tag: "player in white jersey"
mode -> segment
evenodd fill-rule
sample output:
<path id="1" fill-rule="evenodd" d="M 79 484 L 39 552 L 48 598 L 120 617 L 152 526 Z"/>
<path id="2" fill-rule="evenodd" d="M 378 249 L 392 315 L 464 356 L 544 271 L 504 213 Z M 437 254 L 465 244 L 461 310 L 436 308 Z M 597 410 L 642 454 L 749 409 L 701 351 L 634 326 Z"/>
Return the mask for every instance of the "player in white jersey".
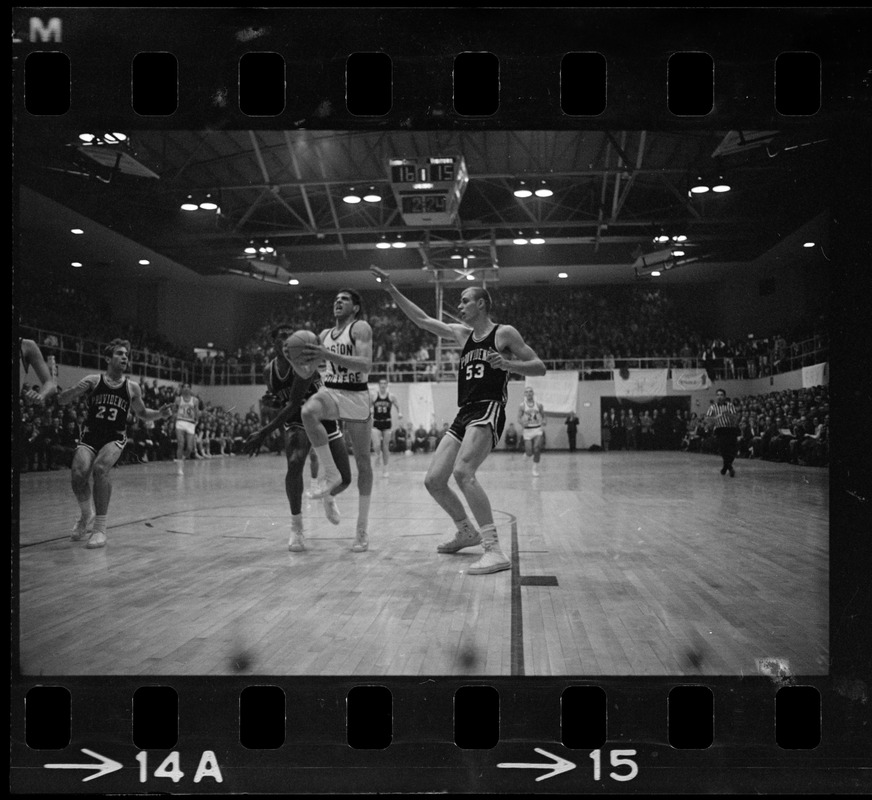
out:
<path id="1" fill-rule="evenodd" d="M 518 421 L 523 430 L 523 437 L 526 457 L 526 461 L 533 460 L 532 475 L 538 478 L 539 474 L 538 466 L 540 462 L 542 445 L 546 423 L 546 419 L 543 405 L 535 400 L 533 388 L 528 386 L 524 392 L 524 399 L 520 405 L 518 416 Z"/>
<path id="2" fill-rule="evenodd" d="M 372 411 L 368 385 L 368 375 L 372 366 L 372 330 L 369 324 L 360 318 L 362 304 L 358 292 L 343 288 L 337 293 L 334 303 L 334 328 L 323 330 L 319 337 L 321 344 L 307 344 L 299 360 L 308 363 L 326 363 L 322 375 L 324 386 L 308 399 L 302 409 L 301 416 L 308 437 L 324 471 L 309 494 L 314 500 L 328 495 L 342 480 L 328 445 L 328 437 L 323 420 L 343 420 L 351 441 L 358 470 L 359 505 L 354 552 L 365 552 L 368 547 L 367 526 L 373 479 L 370 455 L 372 420 Z"/>
<path id="3" fill-rule="evenodd" d="M 200 406 L 199 398 L 193 395 L 190 384 L 184 382 L 181 386 L 181 393 L 175 397 L 174 404 L 175 425 L 177 441 L 177 475 L 184 475 L 184 461 L 192 455 L 195 447 L 196 423 L 199 416 Z"/>

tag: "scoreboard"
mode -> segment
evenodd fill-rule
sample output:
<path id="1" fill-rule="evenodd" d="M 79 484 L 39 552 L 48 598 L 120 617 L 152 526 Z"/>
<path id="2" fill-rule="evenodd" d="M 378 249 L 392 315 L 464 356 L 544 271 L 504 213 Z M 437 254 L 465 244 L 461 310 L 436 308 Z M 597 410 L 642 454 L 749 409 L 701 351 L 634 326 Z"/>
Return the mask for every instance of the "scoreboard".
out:
<path id="1" fill-rule="evenodd" d="M 399 211 L 405 223 L 409 225 L 449 225 L 454 223 L 468 180 L 468 174 L 463 156 L 450 156 L 407 159 L 390 159 L 388 166 L 390 181 Z"/>

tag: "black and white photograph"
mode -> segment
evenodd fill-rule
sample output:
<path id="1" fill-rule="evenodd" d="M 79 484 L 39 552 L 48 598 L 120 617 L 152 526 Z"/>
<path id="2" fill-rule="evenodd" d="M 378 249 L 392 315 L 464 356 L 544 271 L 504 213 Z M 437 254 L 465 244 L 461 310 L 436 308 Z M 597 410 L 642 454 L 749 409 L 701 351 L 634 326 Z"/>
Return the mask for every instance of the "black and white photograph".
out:
<path id="1" fill-rule="evenodd" d="M 640 51 L 603 30 L 619 11 L 591 13 L 601 43 L 546 42 L 562 15 L 531 31 L 536 58 L 513 51 L 524 30 L 507 22 L 415 55 L 409 44 L 450 35 L 437 21 L 519 20 L 518 11 L 396 11 L 402 25 L 390 32 L 390 9 L 274 12 L 161 10 L 17 9 L 13 150 L 12 674 L 17 693 L 64 685 L 94 699 L 100 687 L 171 686 L 202 704 L 214 687 L 238 712 L 237 686 L 282 687 L 287 717 L 318 717 L 319 687 L 389 686 L 423 707 L 428 685 L 511 688 L 533 711 L 542 690 L 554 697 L 554 738 L 495 752 L 491 782 L 464 776 L 460 764 L 433 778 L 443 750 L 406 751 L 414 787 L 388 770 L 396 791 L 517 791 L 519 773 L 530 791 L 656 790 L 684 792 L 675 775 L 651 777 L 656 745 L 571 751 L 566 732 L 571 687 L 662 693 L 665 740 L 666 696 L 673 687 L 716 687 L 750 707 L 784 687 L 825 687 L 844 702 L 865 696 L 844 632 L 857 630 L 852 547 L 865 502 L 854 453 L 869 440 L 858 389 L 868 361 L 853 361 L 862 329 L 859 226 L 869 205 L 869 71 L 857 70 L 850 39 L 839 60 L 811 46 L 815 17 L 796 14 L 756 69 L 760 32 L 729 56 L 677 34 L 661 48 L 633 23 Z M 72 791 L 291 791 L 253 757 L 222 787 L 230 755 L 181 735 L 179 747 L 108 749 L 97 741 L 62 750 L 47 779 L 69 778 Z M 335 783 L 320 754 L 306 791 L 377 791 L 371 772 L 359 787 L 343 761 Z M 742 713 L 714 713 L 707 748 L 722 732 L 741 751 Z M 685 784 L 699 791 L 754 790 L 750 777 L 707 784 L 701 773 Z M 604 699 L 611 725 L 651 710 Z M 52 99 L 58 69 L 69 69 L 70 98 Z M 118 718 L 114 701 L 88 701 L 88 713 Z M 90 758 L 100 782 L 82 786 L 78 763 Z M 803 790 L 852 787 L 817 776 Z M 697 13 L 692 27 L 707 43 L 717 40 Z M 525 723 L 507 718 L 490 747 Z M 608 744 L 643 738 L 609 728 Z M 725 12 L 728 35 L 740 41 L 741 25 Z M 396 693 L 387 714 L 403 730 Z M 850 18 L 818 13 L 840 31 Z"/>

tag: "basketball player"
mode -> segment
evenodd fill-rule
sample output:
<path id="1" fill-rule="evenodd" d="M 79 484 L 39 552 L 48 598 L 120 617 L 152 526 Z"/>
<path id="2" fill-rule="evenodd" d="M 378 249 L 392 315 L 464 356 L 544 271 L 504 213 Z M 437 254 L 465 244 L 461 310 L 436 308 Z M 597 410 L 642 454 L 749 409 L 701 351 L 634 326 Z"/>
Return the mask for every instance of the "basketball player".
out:
<path id="1" fill-rule="evenodd" d="M 323 471 L 322 477 L 314 484 L 310 496 L 315 499 L 327 496 L 341 483 L 342 479 L 328 447 L 329 441 L 324 422 L 342 419 L 346 424 L 358 470 L 359 505 L 354 552 L 365 552 L 368 548 L 367 527 L 373 479 L 370 455 L 372 422 L 371 400 L 367 381 L 372 365 L 372 330 L 369 324 L 360 318 L 362 303 L 358 293 L 350 289 L 341 289 L 334 300 L 334 327 L 323 330 L 319 337 L 321 344 L 306 344 L 300 359 L 304 363 L 320 363 L 326 360 L 323 385 L 303 406 L 301 415 L 305 429 Z"/>
<path id="2" fill-rule="evenodd" d="M 196 423 L 199 416 L 200 406 L 199 398 L 193 395 L 190 384 L 184 382 L 181 386 L 181 394 L 176 396 L 174 402 L 174 412 L 176 419 L 175 423 L 177 442 L 177 475 L 184 475 L 184 460 L 191 456 L 195 449 Z"/>
<path id="3" fill-rule="evenodd" d="M 397 399 L 388 389 L 388 381 L 380 378 L 377 393 L 373 399 L 373 448 L 376 454 L 381 453 L 383 469 L 383 477 L 388 477 L 389 447 L 392 424 L 391 411 L 392 407 L 396 407 L 399 421 L 403 418 Z"/>
<path id="4" fill-rule="evenodd" d="M 20 358 L 26 374 L 32 366 L 41 386 L 40 390 L 31 389 L 26 392 L 25 396 L 32 401 L 42 405 L 53 395 L 57 392 L 57 385 L 41 352 L 39 347 L 33 339 L 21 339 L 19 349 Z"/>
<path id="5" fill-rule="evenodd" d="M 283 346 L 285 341 L 294 331 L 289 327 L 279 326 L 272 333 L 276 354 L 266 367 L 265 376 L 268 389 L 284 406 L 270 423 L 249 436 L 244 445 L 245 452 L 256 455 L 265 439 L 275 430 L 283 428 L 287 464 L 285 487 L 291 513 L 291 534 L 287 548 L 295 553 L 305 550 L 303 534 L 302 506 L 304 466 L 310 451 L 310 443 L 301 419 L 301 409 L 304 402 L 321 388 L 322 382 L 317 370 L 307 379 L 294 371 L 293 366 Z M 327 432 L 329 450 L 341 474 L 341 483 L 332 490 L 332 494 L 322 498 L 327 519 L 338 526 L 341 516 L 333 496 L 344 490 L 352 482 L 347 450 L 342 433 L 335 421 L 328 420 L 323 424 Z"/>
<path id="6" fill-rule="evenodd" d="M 72 488 L 81 509 L 81 515 L 72 532 L 71 541 L 81 541 L 93 523 L 93 531 L 86 545 L 89 550 L 106 546 L 106 521 L 111 494 L 110 472 L 120 456 L 127 442 L 127 419 L 129 411 L 145 421 L 171 417 L 173 404 L 165 404 L 159 409 L 146 409 L 139 384 L 125 377 L 131 347 L 129 341 L 115 338 L 104 350 L 107 366 L 105 373 L 87 375 L 75 386 L 58 394 L 58 403 L 65 404 L 83 395 L 88 395 L 88 418 L 74 456 L 71 470 Z M 93 476 L 93 513 L 91 481 Z"/>
<path id="7" fill-rule="evenodd" d="M 500 440 L 504 426 L 509 372 L 525 375 L 544 375 L 546 370 L 544 365 L 514 327 L 495 323 L 490 319 L 491 297 L 484 288 L 472 287 L 463 291 L 458 308 L 461 324 L 445 323 L 429 316 L 396 289 L 390 282 L 388 273 L 372 266 L 370 271 L 383 283 L 397 305 L 419 328 L 457 342 L 462 348 L 458 378 L 458 404 L 460 408 L 454 422 L 438 446 L 425 479 L 425 486 L 436 501 L 451 517 L 458 529 L 453 539 L 437 547 L 439 553 L 455 553 L 464 548 L 482 543 L 484 555 L 467 570 L 471 574 L 486 574 L 510 569 L 511 563 L 501 550 L 488 497 L 476 478 L 476 471 Z M 458 496 L 447 484 L 452 473 L 480 528 L 480 533 L 471 523 Z"/>
<path id="8" fill-rule="evenodd" d="M 543 437 L 546 420 L 543 405 L 535 401 L 533 388 L 528 386 L 524 392 L 524 399 L 519 407 L 518 421 L 523 430 L 523 435 L 526 457 L 526 461 L 533 460 L 532 473 L 534 477 L 539 477 L 538 465 L 540 461 Z"/>

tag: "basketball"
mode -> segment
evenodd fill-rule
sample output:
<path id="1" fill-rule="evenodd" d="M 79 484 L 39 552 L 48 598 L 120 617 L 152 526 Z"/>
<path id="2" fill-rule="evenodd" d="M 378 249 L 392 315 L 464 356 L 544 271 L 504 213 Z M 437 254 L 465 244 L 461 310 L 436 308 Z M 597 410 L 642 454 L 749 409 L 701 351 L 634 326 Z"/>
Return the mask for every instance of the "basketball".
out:
<path id="1" fill-rule="evenodd" d="M 319 340 L 316 334 L 308 330 L 298 330 L 290 335 L 285 341 L 283 345 L 283 352 L 285 356 L 292 364 L 296 364 L 300 363 L 300 358 L 306 345 L 312 344 L 319 345 Z"/>

